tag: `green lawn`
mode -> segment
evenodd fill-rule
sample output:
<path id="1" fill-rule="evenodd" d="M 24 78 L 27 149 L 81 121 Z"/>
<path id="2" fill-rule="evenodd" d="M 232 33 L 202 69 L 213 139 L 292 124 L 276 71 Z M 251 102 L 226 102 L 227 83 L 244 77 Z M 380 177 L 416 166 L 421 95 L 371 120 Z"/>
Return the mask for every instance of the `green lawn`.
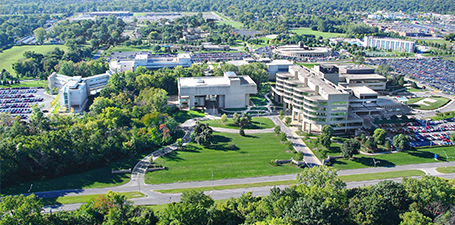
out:
<path id="1" fill-rule="evenodd" d="M 67 50 L 67 47 L 63 45 L 26 45 L 22 46 L 15 46 L 2 52 L 0 52 L 0 70 L 5 69 L 12 74 L 16 74 L 14 70 L 12 69 L 12 65 L 19 60 L 23 58 L 23 53 L 26 51 L 34 51 L 37 53 L 45 54 L 46 53 L 53 50 L 57 47 L 61 48 L 59 49 Z"/>
<path id="2" fill-rule="evenodd" d="M 414 176 L 418 176 L 425 175 L 424 171 L 418 170 L 405 170 L 403 171 L 383 172 L 374 173 L 362 174 L 351 175 L 339 176 L 339 178 L 345 182 L 361 181 L 372 180 L 385 179 L 396 178 Z"/>
<path id="3" fill-rule="evenodd" d="M 217 15 L 222 19 L 225 21 L 229 21 L 232 19 L 230 19 L 224 15 L 216 11 L 213 11 L 213 13 Z"/>
<path id="4" fill-rule="evenodd" d="M 436 121 L 450 118 L 455 117 L 455 111 L 450 111 L 452 112 L 436 113 L 436 116 L 430 117 L 433 121 Z"/>
<path id="5" fill-rule="evenodd" d="M 421 92 L 424 91 L 420 88 L 408 88 L 407 91 L 412 92 Z"/>
<path id="6" fill-rule="evenodd" d="M 171 113 L 171 115 L 177 122 L 182 123 L 189 119 L 195 118 L 198 117 L 204 117 L 206 113 L 193 110 L 181 110 L 183 111 L 178 111 L 174 113 Z"/>
<path id="7" fill-rule="evenodd" d="M 258 106 L 266 106 L 268 102 L 266 98 L 264 96 L 260 95 L 254 95 L 250 96 L 250 98 L 255 105 Z"/>
<path id="8" fill-rule="evenodd" d="M 407 104 L 411 107 L 416 109 L 427 110 L 431 110 L 439 108 L 447 103 L 450 99 L 442 97 L 436 96 L 428 98 L 410 98 Z M 423 99 L 432 99 L 437 101 L 435 102 L 433 102 L 425 101 L 425 104 L 419 103 L 420 104 L 416 104 Z"/>
<path id="9" fill-rule="evenodd" d="M 444 59 L 453 61 L 454 63 L 455 61 L 455 57 L 445 57 Z"/>
<path id="10" fill-rule="evenodd" d="M 44 206 L 49 205 L 58 205 L 67 204 L 84 203 L 88 202 L 94 198 L 98 196 L 100 196 L 104 194 L 96 195 L 89 195 L 71 196 L 67 196 L 55 198 L 47 198 L 43 199 Z M 126 192 L 120 193 L 124 195 L 125 195 L 127 199 L 138 198 L 144 197 L 146 195 L 142 193 L 137 191 L 133 191 L 135 192 Z"/>
<path id="11" fill-rule="evenodd" d="M 223 179 L 292 174 L 300 171 L 291 165 L 283 165 L 274 167 L 269 164 L 270 160 L 282 159 L 289 159 L 295 155 L 286 152 L 286 146 L 280 142 L 279 137 L 272 133 L 248 135 L 244 137 L 236 134 L 214 132 L 214 138 L 216 142 L 209 147 L 205 148 L 193 143 L 188 144 L 183 150 L 170 153 L 163 157 L 156 160 L 155 162 L 164 166 L 168 169 L 166 170 L 145 173 L 145 183 L 152 184 L 182 182 L 212 180 L 212 170 L 214 180 Z M 227 146 L 232 142 L 236 147 L 232 149 Z"/>
<path id="12" fill-rule="evenodd" d="M 243 23 L 235 21 L 218 21 L 215 23 L 219 24 L 223 24 L 230 25 L 235 29 L 239 29 L 244 27 Z"/>
<path id="13" fill-rule="evenodd" d="M 343 37 L 346 35 L 342 33 L 332 33 L 326 32 L 314 31 L 310 28 L 299 28 L 297 29 L 293 29 L 289 30 L 289 32 L 294 33 L 300 35 L 304 34 L 309 35 L 315 35 L 316 37 L 321 36 L 324 38 L 335 37 Z"/>
<path id="14" fill-rule="evenodd" d="M 319 63 L 318 63 L 296 63 L 297 65 L 301 65 L 311 69 L 315 67 L 313 66 L 320 65 Z"/>
<path id="15" fill-rule="evenodd" d="M 387 167 L 399 165 L 416 164 L 424 163 L 428 163 L 446 161 L 445 155 L 443 151 L 444 149 L 449 157 L 448 161 L 455 161 L 455 159 L 450 157 L 455 155 L 455 145 L 450 147 L 443 147 L 425 148 L 413 150 L 409 150 L 402 152 L 390 154 L 386 154 L 378 155 L 374 156 L 375 160 L 381 162 L 376 166 L 381 167 Z M 337 159 L 333 161 L 333 166 L 336 168 L 341 170 L 348 169 L 365 168 L 374 166 L 372 157 L 358 154 L 353 160 L 343 159 Z M 438 161 L 433 158 L 436 153 L 438 156 Z"/>
<path id="16" fill-rule="evenodd" d="M 451 166 L 453 167 L 438 167 L 436 170 L 441 173 L 455 173 L 455 166 Z"/>
<path id="17" fill-rule="evenodd" d="M 33 183 L 32 192 L 73 189 L 90 188 L 112 187 L 127 183 L 130 179 L 130 174 L 112 174 L 111 169 L 133 169 L 137 162 L 148 154 L 144 153 L 137 156 L 110 163 L 108 166 L 79 173 L 60 177 L 48 180 L 39 180 L 28 182 L 13 186 L 2 188 L 2 194 L 15 194 L 26 193 Z"/>
<path id="18" fill-rule="evenodd" d="M 154 191 L 162 193 L 181 193 L 183 192 L 192 190 L 197 191 L 201 191 L 222 190 L 231 189 L 248 188 L 257 187 L 270 186 L 287 185 L 291 185 L 296 184 L 296 180 L 286 180 L 284 181 L 260 182 L 258 183 L 238 184 L 231 185 L 211 186 L 192 188 L 171 189 L 165 190 L 154 190 Z"/>
<path id="19" fill-rule="evenodd" d="M 317 143 L 317 139 L 311 138 L 303 138 L 302 140 L 305 142 L 308 147 L 312 150 L 316 157 L 320 160 L 326 159 L 329 155 L 333 157 L 342 155 L 341 148 L 341 144 L 335 143 L 333 141 L 329 149 Z M 310 136 L 309 134 L 308 137 Z"/>
<path id="20" fill-rule="evenodd" d="M 6 85 L 0 85 L 1 88 L 10 87 L 10 88 L 15 87 L 42 87 L 47 85 L 47 81 L 39 80 L 35 81 L 35 80 L 33 81 L 21 81 L 21 83 L 20 84 Z"/>
<path id="21" fill-rule="evenodd" d="M 271 128 L 275 127 L 275 125 L 269 118 L 259 117 L 252 117 L 252 124 L 249 128 L 245 128 L 248 130 L 249 129 L 264 129 Z M 223 123 L 219 120 L 211 120 L 203 121 L 203 123 L 207 123 L 209 126 L 213 127 L 217 127 L 233 129 L 239 129 L 239 127 L 233 125 L 233 119 L 229 119 L 224 123 Z"/>

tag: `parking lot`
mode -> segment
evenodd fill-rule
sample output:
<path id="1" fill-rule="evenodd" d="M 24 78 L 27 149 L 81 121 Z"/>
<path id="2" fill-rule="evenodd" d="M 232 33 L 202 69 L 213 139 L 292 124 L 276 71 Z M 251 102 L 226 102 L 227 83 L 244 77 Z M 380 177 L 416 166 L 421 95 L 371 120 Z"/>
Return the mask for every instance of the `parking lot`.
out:
<path id="1" fill-rule="evenodd" d="M 51 101 L 53 100 L 53 97 L 44 94 L 44 89 L 41 87 L 19 87 L 17 88 L 0 88 L 0 112 L 5 113 L 9 113 L 14 116 L 19 116 L 23 119 L 27 119 L 32 112 L 32 107 L 35 105 L 44 105 L 43 109 L 48 109 Z"/>
<path id="2" fill-rule="evenodd" d="M 449 60 L 441 59 L 437 59 L 417 58 L 415 59 L 378 59 L 370 60 L 368 64 L 379 65 L 387 65 L 392 67 L 396 73 L 401 74 L 418 81 L 425 85 L 433 87 L 442 91 L 448 94 L 455 94 L 455 62 Z"/>
<path id="3" fill-rule="evenodd" d="M 450 118 L 450 119 L 438 121 L 423 120 L 419 120 L 415 123 L 408 127 L 415 133 L 413 141 L 411 142 L 411 146 L 415 147 L 420 146 L 441 145 L 445 145 L 452 144 L 449 139 L 451 133 L 455 133 L 455 118 Z"/>

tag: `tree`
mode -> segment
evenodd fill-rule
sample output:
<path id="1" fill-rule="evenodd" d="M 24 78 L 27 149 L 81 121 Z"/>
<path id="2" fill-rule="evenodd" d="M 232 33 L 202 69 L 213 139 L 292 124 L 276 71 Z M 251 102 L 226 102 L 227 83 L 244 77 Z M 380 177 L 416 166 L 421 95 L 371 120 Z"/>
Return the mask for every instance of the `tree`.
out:
<path id="1" fill-rule="evenodd" d="M 306 197 L 302 197 L 296 200 L 293 205 L 290 209 L 286 210 L 285 218 L 290 218 L 294 223 L 291 224 L 325 224 L 329 225 L 332 224 L 336 224 L 338 220 L 338 217 L 334 209 L 327 204 L 323 202 L 319 202 L 311 198 Z"/>
<path id="2" fill-rule="evenodd" d="M 226 114 L 224 113 L 221 117 L 220 121 L 223 123 L 226 123 L 227 119 L 228 119 Z"/>
<path id="3" fill-rule="evenodd" d="M 414 88 L 417 89 L 418 87 L 416 83 L 417 82 L 412 82 L 410 86 L 412 87 L 410 88 Z"/>
<path id="4" fill-rule="evenodd" d="M 402 150 L 408 149 L 409 147 L 409 137 L 402 134 L 400 134 L 393 137 L 393 145 L 398 148 Z"/>
<path id="5" fill-rule="evenodd" d="M 240 127 L 239 132 L 240 136 L 245 136 L 244 128 L 242 127 Z"/>
<path id="6" fill-rule="evenodd" d="M 284 142 L 287 140 L 287 136 L 286 133 L 282 132 L 280 134 L 280 139 L 283 143 Z"/>
<path id="7" fill-rule="evenodd" d="M 373 134 L 373 136 L 375 143 L 376 143 L 380 145 L 384 144 L 387 133 L 384 129 L 382 129 L 378 128 L 377 130 L 376 128 Z"/>
<path id="8" fill-rule="evenodd" d="M 167 109 L 167 98 L 168 100 L 167 92 L 164 90 L 159 88 L 155 88 L 151 87 L 152 88 L 145 89 L 141 91 L 136 100 L 138 104 L 147 106 L 147 109 L 158 112 L 165 112 Z"/>
<path id="9" fill-rule="evenodd" d="M 334 131 L 330 126 L 326 125 L 322 127 L 321 135 L 317 138 L 317 142 L 324 146 L 324 147 L 329 148 L 330 148 L 331 143 L 332 143 L 331 139 Z"/>
<path id="10" fill-rule="evenodd" d="M 280 126 L 275 126 L 274 130 L 275 134 L 278 134 L 276 135 L 280 134 L 281 130 Z"/>
<path id="11" fill-rule="evenodd" d="M 390 141 L 386 141 L 385 146 L 384 146 L 387 151 L 390 151 L 391 150 L 391 146 Z"/>
<path id="12" fill-rule="evenodd" d="M 298 183 L 305 185 L 309 187 L 316 186 L 321 188 L 328 187 L 333 188 L 337 190 L 343 189 L 346 185 L 343 181 L 338 178 L 336 169 L 331 167 L 325 166 L 317 166 L 310 168 L 305 168 L 301 173 L 297 175 L 297 179 Z"/>
<path id="13" fill-rule="evenodd" d="M 35 36 L 36 41 L 41 44 L 44 42 L 46 34 L 46 30 L 44 28 L 40 27 L 38 28 L 33 31 Z"/>
<path id="14" fill-rule="evenodd" d="M 341 150 L 344 158 L 353 158 L 351 157 L 355 154 L 358 154 L 358 150 L 360 149 L 360 144 L 354 139 L 348 139 L 344 141 L 342 147 L 341 145 Z"/>
<path id="15" fill-rule="evenodd" d="M 203 146 L 207 146 L 211 144 L 212 142 L 212 135 L 213 131 L 207 124 L 203 123 L 197 122 L 195 127 L 192 133 L 191 134 L 191 139 L 197 143 L 198 144 Z"/>
<path id="16" fill-rule="evenodd" d="M 39 224 L 43 223 L 41 213 L 43 205 L 42 200 L 37 200 L 35 195 L 33 194 L 26 197 L 22 195 L 18 196 L 8 196 L 2 197 L 2 201 L 0 203 L 0 224 L 2 225 Z"/>
<path id="17" fill-rule="evenodd" d="M 410 212 L 405 212 L 399 216 L 402 221 L 401 220 L 400 225 L 429 225 L 433 224 L 431 218 L 428 217 L 424 215 L 417 211 L 408 211 Z"/>

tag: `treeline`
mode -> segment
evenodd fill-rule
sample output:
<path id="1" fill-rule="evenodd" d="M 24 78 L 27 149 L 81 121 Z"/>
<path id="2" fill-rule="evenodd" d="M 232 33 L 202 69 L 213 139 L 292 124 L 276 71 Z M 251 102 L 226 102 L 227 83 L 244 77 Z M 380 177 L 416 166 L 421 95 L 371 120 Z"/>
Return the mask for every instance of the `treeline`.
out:
<path id="1" fill-rule="evenodd" d="M 190 191 L 182 193 L 180 202 L 168 204 L 163 210 L 153 212 L 149 207 L 133 206 L 122 194 L 109 192 L 90 201 L 77 210 L 69 212 L 60 212 L 49 214 L 40 213 L 42 205 L 40 201 L 30 197 L 17 196 L 3 198 L 0 204 L 1 224 L 6 224 L 19 219 L 25 223 L 38 224 L 155 224 L 163 225 L 172 224 L 192 225 L 197 224 L 219 224 L 232 225 L 239 224 L 272 225 L 336 224 L 375 224 L 380 225 L 453 224 L 455 220 L 455 181 L 432 176 L 424 176 L 420 179 L 406 178 L 400 183 L 388 180 L 382 181 L 375 185 L 350 189 L 346 189 L 346 184 L 338 178 L 334 169 L 326 167 L 315 167 L 306 169 L 297 176 L 297 184 L 283 189 L 277 187 L 270 189 L 270 195 L 261 197 L 254 197 L 250 191 L 237 198 L 231 198 L 227 201 L 222 203 L 215 203 L 213 199 L 202 192 Z"/>
<path id="2" fill-rule="evenodd" d="M 53 72 L 58 72 L 61 74 L 71 76 L 80 76 L 85 77 L 100 74 L 106 72 L 108 69 L 108 65 L 102 57 L 96 60 L 90 60 L 91 52 L 90 48 L 84 47 L 79 47 L 76 45 L 70 45 L 69 49 L 66 52 L 58 48 L 45 54 L 37 53 L 33 51 L 26 51 L 23 55 L 24 58 L 13 64 L 13 68 L 17 75 L 14 79 L 19 79 L 22 77 L 35 77 L 44 80 Z M 82 60 L 86 58 L 86 62 Z"/>
<path id="3" fill-rule="evenodd" d="M 167 106 L 167 91 L 154 87 L 152 83 L 142 82 L 140 86 L 134 86 L 134 90 L 129 86 L 131 77 L 120 74 L 114 74 L 106 87 L 101 93 L 102 97 L 95 98 L 94 102 L 90 107 L 90 112 L 80 116 L 67 115 L 63 116 L 55 115 L 46 118 L 38 108 L 34 108 L 28 124 L 7 114 L 1 114 L 0 131 L 0 145 L 1 177 L 2 185 L 12 185 L 16 183 L 39 179 L 46 179 L 80 172 L 107 165 L 109 162 L 134 155 L 145 150 L 150 151 L 171 142 L 182 134 L 177 128 L 177 122 L 167 113 L 173 113 Z"/>
<path id="4" fill-rule="evenodd" d="M 106 45 L 110 46 L 116 45 L 123 42 L 129 38 L 126 36 L 122 36 L 126 23 L 121 19 L 111 15 L 112 16 L 98 18 L 95 20 L 76 20 L 72 21 L 66 20 L 60 22 L 49 31 L 46 36 L 49 38 L 58 38 L 62 40 L 67 41 L 73 39 L 75 44 L 83 44 L 90 43 L 92 49 L 94 49 L 101 45 Z"/>
<path id="5" fill-rule="evenodd" d="M 447 14 L 455 12 L 455 5 L 453 0 L 439 2 L 435 5 L 434 1 L 426 0 L 415 0 L 411 1 L 403 0 L 392 1 L 382 0 L 344 0 L 340 1 L 320 0 L 297 1 L 285 0 L 270 1 L 264 0 L 230 1 L 221 1 L 223 0 L 210 1 L 206 0 L 202 1 L 189 0 L 177 1 L 168 1 L 150 0 L 144 1 L 134 0 L 126 2 L 117 2 L 102 0 L 99 1 L 91 0 L 80 2 L 76 2 L 68 0 L 55 0 L 51 1 L 39 0 L 21 0 L 17 1 L 11 0 L 5 0 L 0 7 L 0 14 L 10 14 L 19 13 L 24 14 L 47 13 L 67 13 L 93 11 L 109 11 L 156 12 L 165 12 L 188 11 L 192 12 L 215 11 L 226 13 L 229 15 L 238 15 L 237 11 L 242 11 L 253 14 L 257 13 L 261 16 L 269 16 L 273 13 L 304 13 L 308 14 L 317 13 L 326 13 L 330 14 L 338 12 L 372 12 L 380 10 L 398 12 L 398 11 L 415 12 L 429 12 Z"/>
<path id="6" fill-rule="evenodd" d="M 19 39 L 27 36 L 32 35 L 34 30 L 40 27 L 45 27 L 46 21 L 51 19 L 50 15 L 46 14 L 40 14 L 38 15 L 10 15 L 0 16 L 0 50 L 2 46 L 3 47 L 9 46 L 15 43 Z"/>

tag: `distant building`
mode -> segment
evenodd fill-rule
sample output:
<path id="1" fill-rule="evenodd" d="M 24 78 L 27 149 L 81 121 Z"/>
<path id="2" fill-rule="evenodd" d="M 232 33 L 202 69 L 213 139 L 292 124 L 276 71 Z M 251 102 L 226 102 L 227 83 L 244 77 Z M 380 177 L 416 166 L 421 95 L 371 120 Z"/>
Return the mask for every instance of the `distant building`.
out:
<path id="1" fill-rule="evenodd" d="M 300 42 L 298 45 L 286 45 L 280 46 L 274 49 L 273 52 L 274 53 L 280 56 L 295 57 L 325 57 L 332 56 L 332 51 L 330 48 L 324 47 L 309 47 Z"/>
<path id="2" fill-rule="evenodd" d="M 189 54 L 178 54 L 177 57 L 163 57 L 155 58 L 154 55 L 148 54 L 137 54 L 134 60 L 112 60 L 109 64 L 109 68 L 111 72 L 118 73 L 128 71 L 135 71 L 139 66 L 143 66 L 149 69 L 158 69 L 166 67 L 169 68 L 173 68 L 177 66 L 187 67 L 191 66 L 193 62 Z"/>
<path id="3" fill-rule="evenodd" d="M 230 46 L 228 45 L 212 45 L 204 44 L 206 45 L 202 45 L 202 50 L 209 51 L 228 51 L 230 50 Z"/>
<path id="4" fill-rule="evenodd" d="M 374 37 L 368 36 L 364 38 L 364 46 L 367 47 L 375 47 L 379 49 L 398 51 L 408 52 L 409 53 L 413 53 L 415 48 L 415 41 L 407 41 L 399 39 L 390 38 Z"/>
<path id="5" fill-rule="evenodd" d="M 180 106 L 192 108 L 194 106 L 206 106 L 209 100 L 210 101 L 214 102 L 217 107 L 224 108 L 241 108 L 249 106 L 249 98 L 251 94 L 257 94 L 257 84 L 248 76 L 239 76 L 232 72 L 225 72 L 223 77 L 192 77 L 178 78 L 178 91 Z"/>
<path id="6" fill-rule="evenodd" d="M 76 112 L 83 110 L 87 101 L 87 97 L 98 91 L 106 86 L 112 74 L 109 70 L 106 73 L 83 78 L 80 76 L 75 76 L 73 77 L 65 75 L 58 74 L 55 72 L 48 76 L 48 86 L 50 90 L 55 88 L 59 89 L 58 93 L 59 101 L 60 106 L 65 107 L 68 109 L 74 108 Z"/>
<path id="7" fill-rule="evenodd" d="M 97 12 L 87 12 L 83 14 L 86 16 L 88 16 L 95 17 L 93 16 L 106 17 L 110 15 L 113 15 L 119 17 L 123 17 L 132 16 L 133 14 L 128 11 L 101 11 Z"/>

